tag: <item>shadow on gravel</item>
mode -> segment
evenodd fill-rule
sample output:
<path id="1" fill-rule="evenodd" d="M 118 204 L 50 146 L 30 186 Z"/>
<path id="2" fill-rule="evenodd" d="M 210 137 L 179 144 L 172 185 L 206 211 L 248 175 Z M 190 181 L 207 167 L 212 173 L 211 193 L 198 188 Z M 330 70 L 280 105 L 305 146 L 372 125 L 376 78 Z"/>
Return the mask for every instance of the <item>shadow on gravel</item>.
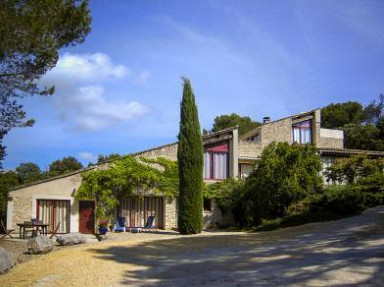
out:
<path id="1" fill-rule="evenodd" d="M 383 286 L 384 262 L 384 208 L 380 208 L 373 221 L 368 218 L 361 220 L 357 217 L 344 219 L 339 221 L 313 224 L 270 232 L 247 234 L 193 236 L 167 240 L 158 240 L 129 247 L 111 247 L 103 250 L 97 249 L 88 249 L 96 256 L 105 260 L 113 260 L 120 263 L 134 265 L 134 269 L 128 266 L 125 275 L 120 284 L 140 286 L 211 285 L 230 286 L 247 284 L 252 286 L 281 285 L 292 285 L 290 284 L 325 286 L 358 286 L 362 285 Z"/>

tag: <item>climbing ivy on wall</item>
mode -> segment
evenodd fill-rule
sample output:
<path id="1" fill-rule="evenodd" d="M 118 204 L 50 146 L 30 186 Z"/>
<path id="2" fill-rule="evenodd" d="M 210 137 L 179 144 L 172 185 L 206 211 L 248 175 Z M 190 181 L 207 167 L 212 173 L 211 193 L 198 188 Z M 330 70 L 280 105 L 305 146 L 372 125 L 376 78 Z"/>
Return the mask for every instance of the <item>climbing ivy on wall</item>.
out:
<path id="1" fill-rule="evenodd" d="M 95 200 L 96 208 L 96 219 L 99 220 L 111 217 L 113 208 L 117 206 L 119 199 L 133 194 L 142 196 L 151 191 L 155 193 L 160 193 L 169 197 L 173 197 L 177 195 L 178 189 L 178 178 L 177 163 L 163 158 L 150 159 L 148 158 L 136 158 L 131 156 L 127 156 L 117 160 L 109 165 L 100 166 L 82 174 L 82 184 L 75 194 L 75 198 L 81 200 L 89 199 Z"/>

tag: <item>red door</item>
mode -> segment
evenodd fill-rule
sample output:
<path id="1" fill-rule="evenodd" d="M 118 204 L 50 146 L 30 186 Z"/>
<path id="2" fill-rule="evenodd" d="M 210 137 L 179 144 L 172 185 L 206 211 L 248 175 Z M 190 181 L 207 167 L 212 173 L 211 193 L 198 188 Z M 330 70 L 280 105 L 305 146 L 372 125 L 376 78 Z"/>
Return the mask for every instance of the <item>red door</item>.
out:
<path id="1" fill-rule="evenodd" d="M 93 201 L 80 201 L 79 212 L 80 219 L 79 220 L 79 232 L 82 233 L 92 234 L 94 231 L 94 219 L 95 215 L 94 213 L 95 205 Z"/>

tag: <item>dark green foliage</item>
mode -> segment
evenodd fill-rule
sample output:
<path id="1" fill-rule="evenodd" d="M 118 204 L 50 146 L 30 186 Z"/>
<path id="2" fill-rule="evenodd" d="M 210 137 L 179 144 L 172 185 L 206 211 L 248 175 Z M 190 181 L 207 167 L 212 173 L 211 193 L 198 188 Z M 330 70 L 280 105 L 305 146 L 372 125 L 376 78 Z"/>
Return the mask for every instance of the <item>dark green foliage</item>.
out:
<path id="1" fill-rule="evenodd" d="M 331 104 L 325 107 L 321 111 L 322 123 L 322 127 L 331 129 L 335 128 L 344 130 L 344 143 L 346 148 L 356 149 L 377 150 L 384 150 L 384 121 L 383 117 L 384 99 L 384 95 L 381 94 L 378 102 L 374 101 L 370 104 L 363 108 L 361 104 L 357 102 L 350 102 L 335 104 Z"/>
<path id="2" fill-rule="evenodd" d="M 228 179 L 211 184 L 205 185 L 204 192 L 204 197 L 209 198 L 213 198 L 223 214 L 232 214 L 236 222 L 236 226 L 244 226 L 245 220 L 242 216 L 244 212 L 244 208 L 246 208 L 246 204 L 244 200 L 244 180 L 240 179 L 238 180 L 234 178 L 228 178 Z"/>
<path id="3" fill-rule="evenodd" d="M 19 176 L 22 183 L 26 183 L 38 180 L 42 178 L 42 174 L 39 166 L 36 164 L 32 162 L 27 162 L 29 163 L 21 163 L 17 168 L 16 166 L 16 171 Z"/>
<path id="4" fill-rule="evenodd" d="M 380 131 L 377 127 L 372 124 L 360 125 L 352 124 L 348 124 L 343 128 L 344 132 L 344 143 L 346 148 L 358 149 L 367 150 L 380 150 L 378 151 L 384 150 L 384 139 L 381 135 Z"/>
<path id="5" fill-rule="evenodd" d="M 55 66 L 58 60 L 59 49 L 83 42 L 90 29 L 91 18 L 88 8 L 88 1 L 66 0 L 44 0 L 34 1 L 12 0 L 2 0 L 0 14 L 0 149 L 0 163 L 5 154 L 2 140 L 9 130 L 15 127 L 31 126 L 34 120 L 25 120 L 26 115 L 18 101 L 22 97 L 33 95 L 49 95 L 54 93 L 53 87 L 38 87 L 38 81 L 44 74 Z"/>
<path id="6" fill-rule="evenodd" d="M 178 138 L 178 151 L 177 155 L 178 159 L 179 175 L 179 202 L 178 227 L 181 234 L 193 234 L 200 233 L 203 228 L 203 216 L 202 212 L 203 208 L 203 144 L 195 99 L 189 79 L 184 79 L 183 96 L 181 104 L 180 127 Z"/>
<path id="7" fill-rule="evenodd" d="M 380 205 L 384 205 L 384 193 L 380 192 L 374 193 L 365 192 L 367 193 L 363 193 L 363 202 L 364 206 L 369 207 L 374 207 Z"/>
<path id="8" fill-rule="evenodd" d="M 309 145 L 301 146 L 296 144 L 290 145 L 287 143 L 276 143 L 274 142 L 265 148 L 255 170 L 250 174 L 245 183 L 245 199 L 251 203 L 250 211 L 252 220 L 249 225 L 259 224 L 262 218 L 272 218 L 284 216 L 288 207 L 292 204 L 304 198 L 321 187 L 321 179 L 318 174 L 321 169 L 321 164 L 314 148 Z"/>
<path id="9" fill-rule="evenodd" d="M 364 108 L 363 114 L 363 118 L 364 122 L 369 123 L 377 124 L 382 117 L 383 113 L 384 103 L 384 95 L 380 93 L 379 99 L 377 104 L 375 100 L 370 103 L 372 104 L 370 104 Z"/>
<path id="10" fill-rule="evenodd" d="M 321 119 L 322 127 L 327 128 L 341 128 L 348 124 L 360 124 L 363 119 L 363 108 L 361 104 L 357 102 L 347 102 L 345 103 L 331 104 L 321 109 Z"/>
<path id="11" fill-rule="evenodd" d="M 258 122 L 252 121 L 251 117 L 237 115 L 239 114 L 231 113 L 233 114 L 227 115 L 222 115 L 215 118 L 214 121 L 213 125 L 212 132 L 214 132 L 227 128 L 238 126 L 239 128 L 239 135 L 242 135 L 252 130 L 260 125 L 260 123 Z"/>
<path id="12" fill-rule="evenodd" d="M 49 165 L 49 171 L 50 175 L 54 176 L 64 174 L 69 172 L 78 170 L 84 167 L 82 165 L 76 158 L 69 156 L 69 157 L 65 157 L 61 160 L 57 160 L 53 162 Z"/>
<path id="13" fill-rule="evenodd" d="M 326 212 L 322 212 L 308 213 L 310 212 L 305 213 L 290 215 L 286 217 L 282 218 L 278 218 L 270 220 L 263 220 L 259 226 L 251 228 L 252 231 L 268 231 L 275 230 L 281 228 L 291 227 L 301 225 L 308 223 L 315 222 L 327 221 L 339 219 L 345 217 L 331 212 Z"/>
<path id="14" fill-rule="evenodd" d="M 7 205 L 8 199 L 8 193 L 10 189 L 20 184 L 19 176 L 14 172 L 13 171 L 9 171 L 7 172 L 0 172 L 0 216 L 4 221 L 6 214 Z"/>
<path id="15" fill-rule="evenodd" d="M 309 206 L 309 212 L 313 213 L 326 211 L 343 216 L 347 216 L 359 213 L 365 209 L 363 202 L 364 202 L 364 198 L 362 193 L 358 189 L 354 189 L 347 186 L 339 186 L 337 187 L 327 188 L 324 193 L 315 194 L 311 199 Z"/>
<path id="16" fill-rule="evenodd" d="M 121 156 L 122 155 L 115 153 L 113 153 L 111 154 L 103 156 L 105 155 L 99 155 L 98 157 L 97 164 L 104 163 L 102 162 L 110 161 L 114 159 L 120 158 Z"/>

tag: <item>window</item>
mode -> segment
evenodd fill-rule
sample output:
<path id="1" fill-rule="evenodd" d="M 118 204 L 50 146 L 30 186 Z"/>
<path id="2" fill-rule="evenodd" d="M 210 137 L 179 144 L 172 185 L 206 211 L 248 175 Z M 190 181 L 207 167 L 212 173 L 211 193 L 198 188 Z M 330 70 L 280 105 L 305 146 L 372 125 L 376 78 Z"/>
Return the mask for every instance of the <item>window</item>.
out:
<path id="1" fill-rule="evenodd" d="M 306 121 L 300 122 L 292 126 L 293 130 L 293 141 L 298 143 L 301 144 L 307 144 L 307 143 L 311 144 L 312 142 L 312 124 L 310 120 Z"/>
<path id="2" fill-rule="evenodd" d="M 228 153 L 229 155 L 228 149 L 229 151 L 228 145 L 229 146 L 228 142 L 221 142 L 221 143 L 214 145 L 206 147 L 204 151 L 204 179 L 211 179 L 220 180 L 228 178 L 229 164 L 229 158 Z"/>
<path id="3" fill-rule="evenodd" d="M 256 134 L 256 135 L 252 137 L 252 141 L 256 142 L 260 142 L 261 141 L 260 138 L 260 134 Z"/>
<path id="4" fill-rule="evenodd" d="M 212 199 L 204 197 L 203 205 L 204 207 L 204 211 L 212 211 L 212 207 L 211 200 Z"/>
<path id="5" fill-rule="evenodd" d="M 42 221 L 44 223 L 49 225 L 48 232 L 51 232 L 57 225 L 60 221 L 60 225 L 58 233 L 69 233 L 70 207 L 70 200 L 37 200 L 37 219 Z"/>
<path id="6" fill-rule="evenodd" d="M 239 167 L 240 174 L 240 178 L 244 179 L 244 178 L 248 177 L 252 170 L 253 170 L 253 166 L 250 164 L 240 164 Z"/>

